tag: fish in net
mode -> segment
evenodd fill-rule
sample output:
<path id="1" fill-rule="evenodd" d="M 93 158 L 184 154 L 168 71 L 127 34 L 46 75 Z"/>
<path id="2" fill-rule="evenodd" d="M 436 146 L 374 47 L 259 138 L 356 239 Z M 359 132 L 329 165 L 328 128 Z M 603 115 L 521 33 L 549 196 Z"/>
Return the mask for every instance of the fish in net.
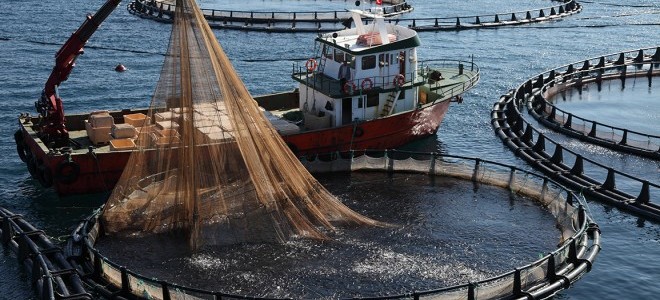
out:
<path id="1" fill-rule="evenodd" d="M 132 153 L 121 177 L 103 210 L 102 219 L 106 233 L 128 236 L 138 236 L 151 233 L 180 232 L 187 234 L 190 248 L 194 250 L 203 244 L 227 244 L 245 242 L 284 241 L 293 235 L 325 240 L 328 234 L 337 224 L 378 225 L 382 224 L 355 212 L 343 204 L 312 177 L 292 153 L 260 109 L 239 77 L 194 0 L 177 0 L 175 16 L 166 58 L 149 109 L 147 121 L 140 129 L 136 142 L 138 149 Z"/>

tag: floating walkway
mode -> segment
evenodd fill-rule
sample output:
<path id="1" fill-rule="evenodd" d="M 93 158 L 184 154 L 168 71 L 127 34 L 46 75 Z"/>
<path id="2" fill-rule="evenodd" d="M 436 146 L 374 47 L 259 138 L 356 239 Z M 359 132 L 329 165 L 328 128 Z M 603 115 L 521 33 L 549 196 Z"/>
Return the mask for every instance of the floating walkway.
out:
<path id="1" fill-rule="evenodd" d="M 552 93 L 569 84 L 573 84 L 583 79 L 576 74 L 586 74 L 593 71 L 597 77 L 600 70 L 610 67 L 627 69 L 626 64 L 638 63 L 650 66 L 648 71 L 643 72 L 654 74 L 653 70 L 660 52 L 650 56 L 642 54 L 649 49 L 642 49 L 620 54 L 624 58 L 613 61 L 602 60 L 604 64 L 585 63 L 579 71 L 569 64 L 566 71 L 561 73 L 556 70 L 536 76 L 500 98 L 494 105 L 491 115 L 491 123 L 497 134 L 510 149 L 534 167 L 561 183 L 592 197 L 653 221 L 660 222 L 660 205 L 651 198 L 660 194 L 660 185 L 617 170 L 584 157 L 576 152 L 566 149 L 560 144 L 547 137 L 544 133 L 534 127 L 523 118 L 520 108 L 526 103 L 530 103 L 529 107 L 532 112 L 538 112 L 534 104 L 539 102 L 544 93 Z M 638 190 L 635 196 L 617 188 L 617 178 L 625 180 L 628 190 Z M 599 181 L 584 173 L 594 174 L 600 172 L 607 175 Z M 633 52 L 643 55 L 627 59 L 624 54 Z M 572 166 L 567 165 L 568 161 L 572 161 Z"/>
<path id="2" fill-rule="evenodd" d="M 562 240 L 558 248 L 534 262 L 489 279 L 431 291 L 413 291 L 407 294 L 370 298 L 375 299 L 419 299 L 425 297 L 459 297 L 467 299 L 497 298 L 514 299 L 543 299 L 569 287 L 591 269 L 593 263 L 600 250 L 600 232 L 586 212 L 584 199 L 556 183 L 552 179 L 499 163 L 478 159 L 429 153 L 418 153 L 395 151 L 363 151 L 332 154 L 302 160 L 303 164 L 312 172 L 369 171 L 394 172 L 413 172 L 435 176 L 448 176 L 480 183 L 508 188 L 511 192 L 526 195 L 541 202 L 555 217 L 562 232 Z M 103 237 L 103 225 L 98 221 L 100 209 L 79 225 L 72 235 L 71 260 L 77 262 L 76 267 L 88 274 L 85 278 L 105 297 L 123 297 L 127 299 L 199 299 L 259 299 L 248 296 L 234 295 L 186 287 L 143 276 L 125 267 L 112 262 L 95 248 L 96 240 Z"/>
<path id="3" fill-rule="evenodd" d="M 582 10 L 581 4 L 574 0 L 565 0 L 563 3 L 548 7 L 521 11 L 469 16 L 422 18 L 401 18 L 401 15 L 412 11 L 413 7 L 405 1 L 388 6 L 382 6 L 387 22 L 407 26 L 417 31 L 449 31 L 484 28 L 493 28 L 551 21 L 578 13 Z M 212 28 L 254 31 L 279 32 L 330 32 L 340 30 L 350 26 L 350 13 L 346 11 L 288 12 L 268 12 L 201 9 Z M 160 22 L 171 23 L 174 15 L 175 5 L 158 0 L 133 0 L 128 6 L 129 12 L 142 18 L 149 19 Z"/>
<path id="4" fill-rule="evenodd" d="M 627 79 L 637 77 L 647 78 L 650 87 L 654 78 L 660 76 L 660 47 L 657 47 L 653 55 L 645 54 L 650 52 L 653 48 L 635 50 L 621 53 L 606 55 L 579 63 L 582 67 L 577 68 L 572 64 L 556 68 L 541 75 L 547 78 L 541 89 L 528 104 L 528 111 L 537 121 L 551 129 L 578 139 L 615 150 L 638 155 L 660 161 L 660 136 L 635 131 L 624 128 L 612 126 L 583 118 L 556 107 L 549 100 L 556 94 L 574 87 L 579 88 L 586 84 L 595 83 L 600 87 L 605 80 L 620 80 L 624 86 Z"/>
<path id="5" fill-rule="evenodd" d="M 86 291 L 78 272 L 67 260 L 62 249 L 54 245 L 43 231 L 37 229 L 23 219 L 22 215 L 17 215 L 1 207 L 0 214 L 1 221 L 0 232 L 3 248 L 8 249 L 16 254 L 19 262 L 30 277 L 38 299 L 96 299 Z"/>

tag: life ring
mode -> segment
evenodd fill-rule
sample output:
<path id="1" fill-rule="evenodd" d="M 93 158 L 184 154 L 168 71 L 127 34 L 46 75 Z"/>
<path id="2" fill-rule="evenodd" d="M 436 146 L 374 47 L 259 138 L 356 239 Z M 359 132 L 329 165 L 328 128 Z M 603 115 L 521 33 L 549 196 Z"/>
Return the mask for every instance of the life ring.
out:
<path id="1" fill-rule="evenodd" d="M 361 86 L 362 90 L 369 90 L 373 87 L 373 83 L 371 79 L 370 78 L 366 78 L 362 80 Z"/>
<path id="2" fill-rule="evenodd" d="M 350 82 L 346 82 L 343 87 L 343 92 L 350 95 L 354 93 L 356 89 L 356 85 L 351 81 Z"/>
<path id="3" fill-rule="evenodd" d="M 405 78 L 402 74 L 398 74 L 394 77 L 393 84 L 399 87 L 403 86 L 405 83 Z"/>
<path id="4" fill-rule="evenodd" d="M 14 137 L 16 145 L 17 152 L 21 161 L 28 163 L 28 159 L 31 154 L 29 153 L 29 149 L 23 140 L 23 135 L 21 130 L 17 130 L 14 135 Z"/>
<path id="5" fill-rule="evenodd" d="M 40 160 L 38 160 L 37 163 L 37 168 L 36 177 L 39 182 L 44 188 L 48 188 L 52 186 L 53 184 L 53 180 L 52 173 L 49 167 Z"/>
<path id="6" fill-rule="evenodd" d="M 353 136 L 356 137 L 360 137 L 364 135 L 364 131 L 363 128 L 359 127 L 357 127 L 354 129 Z"/>
<path id="7" fill-rule="evenodd" d="M 55 174 L 57 181 L 66 184 L 72 183 L 77 180 L 80 172 L 80 168 L 79 164 L 72 160 L 62 160 L 58 165 L 56 169 Z"/>
<path id="8" fill-rule="evenodd" d="M 313 72 L 317 67 L 318 65 L 317 61 L 313 58 L 311 58 L 307 60 L 305 64 L 306 68 L 309 72 Z"/>

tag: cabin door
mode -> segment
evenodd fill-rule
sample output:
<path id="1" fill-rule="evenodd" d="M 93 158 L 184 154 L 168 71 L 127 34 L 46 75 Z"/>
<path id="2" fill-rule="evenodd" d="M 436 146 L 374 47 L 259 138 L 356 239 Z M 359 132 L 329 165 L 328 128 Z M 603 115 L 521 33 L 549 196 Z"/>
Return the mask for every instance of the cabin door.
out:
<path id="1" fill-rule="evenodd" d="M 399 60 L 399 74 L 403 75 L 405 78 L 406 74 L 406 51 L 401 51 L 398 58 Z"/>
<path id="2" fill-rule="evenodd" d="M 352 118 L 353 107 L 352 98 L 343 98 L 342 101 L 342 115 L 341 119 L 342 125 L 350 124 L 352 121 L 353 116 Z"/>

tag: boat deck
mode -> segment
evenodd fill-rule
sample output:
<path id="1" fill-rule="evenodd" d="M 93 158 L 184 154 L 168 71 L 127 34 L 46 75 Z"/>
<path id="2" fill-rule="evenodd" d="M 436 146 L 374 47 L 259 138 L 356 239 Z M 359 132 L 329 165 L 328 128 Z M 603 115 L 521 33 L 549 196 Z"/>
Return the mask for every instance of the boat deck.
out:
<path id="1" fill-rule="evenodd" d="M 69 131 L 69 136 L 71 144 L 75 145 L 75 147 L 72 147 L 75 153 L 85 153 L 89 151 L 89 147 L 94 147 L 94 152 L 99 153 L 106 153 L 110 152 L 110 148 L 109 144 L 101 145 L 103 144 L 94 145 L 90 139 L 86 131 L 84 130 L 76 130 L 72 131 Z"/>

